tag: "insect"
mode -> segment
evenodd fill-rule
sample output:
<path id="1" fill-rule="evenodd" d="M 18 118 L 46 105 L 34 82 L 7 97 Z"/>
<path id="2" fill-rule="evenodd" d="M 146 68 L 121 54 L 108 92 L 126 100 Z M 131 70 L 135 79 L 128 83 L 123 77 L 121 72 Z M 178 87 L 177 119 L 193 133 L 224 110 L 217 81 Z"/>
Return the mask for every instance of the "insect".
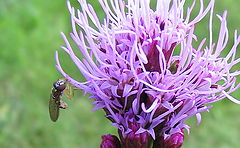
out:
<path id="1" fill-rule="evenodd" d="M 60 79 L 56 80 L 53 84 L 53 86 L 52 91 L 50 95 L 49 106 L 49 111 L 50 117 L 53 122 L 56 122 L 59 116 L 59 111 L 60 107 L 62 109 L 66 109 L 68 105 L 66 104 L 68 103 L 63 102 L 61 99 L 65 89 L 66 89 L 67 85 L 66 83 L 66 79 Z"/>

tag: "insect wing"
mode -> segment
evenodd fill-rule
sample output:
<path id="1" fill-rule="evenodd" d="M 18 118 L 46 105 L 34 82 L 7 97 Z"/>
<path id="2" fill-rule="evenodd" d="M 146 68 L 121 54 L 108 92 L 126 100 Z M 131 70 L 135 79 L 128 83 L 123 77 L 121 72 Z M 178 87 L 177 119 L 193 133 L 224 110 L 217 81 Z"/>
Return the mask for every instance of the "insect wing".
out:
<path id="1" fill-rule="evenodd" d="M 56 122 L 59 116 L 59 105 L 56 100 L 51 96 L 53 95 L 50 96 L 49 105 L 49 111 L 50 117 L 53 122 Z"/>
<path id="2" fill-rule="evenodd" d="M 64 91 L 64 95 L 67 99 L 71 100 L 74 98 L 72 98 L 74 95 L 74 91 L 79 89 L 77 89 L 77 88 L 70 84 L 69 83 L 66 87 L 66 89 Z"/>

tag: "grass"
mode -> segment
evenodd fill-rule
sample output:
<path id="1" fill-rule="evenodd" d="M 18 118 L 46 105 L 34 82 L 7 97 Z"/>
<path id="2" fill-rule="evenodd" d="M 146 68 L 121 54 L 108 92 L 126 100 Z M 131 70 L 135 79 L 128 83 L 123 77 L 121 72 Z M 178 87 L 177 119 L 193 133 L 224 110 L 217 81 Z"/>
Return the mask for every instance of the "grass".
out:
<path id="1" fill-rule="evenodd" d="M 0 0 L 0 43 L 1 47 L 0 54 L 0 132 L 0 148 L 52 148 L 83 148 L 87 147 L 92 148 L 98 147 L 101 140 L 100 135 L 111 133 L 116 133 L 116 129 L 110 126 L 108 121 L 104 117 L 103 111 L 91 112 L 92 108 L 91 101 L 82 96 L 81 91 L 76 94 L 73 101 L 68 101 L 69 109 L 62 111 L 58 122 L 54 123 L 50 121 L 48 113 L 48 101 L 53 81 L 61 76 L 55 68 L 54 53 L 63 43 L 59 32 L 70 32 L 70 22 L 65 0 L 61 1 L 21 0 L 21 2 L 14 0 Z M 203 113 L 203 122 L 197 127 L 194 117 L 187 122 L 192 126 L 191 135 L 186 137 L 183 148 L 211 148 L 215 147 L 220 148 L 237 148 L 240 143 L 238 139 L 240 136 L 240 118 L 239 114 L 240 110 L 240 106 L 226 100 L 214 104 L 213 109 L 208 113 Z M 240 3 L 233 0 L 216 1 L 216 13 L 222 13 L 225 8 L 229 10 L 229 14 L 228 19 L 229 23 L 230 33 L 239 26 L 240 16 L 238 12 Z M 207 18 L 199 26 L 199 35 L 207 35 L 206 25 Z M 67 71 L 79 78 L 83 79 L 73 66 L 68 67 L 65 65 Z M 239 97 L 239 91 L 233 94 L 235 97 Z M 97 10 L 98 8 L 97 4 L 92 2 Z M 218 25 L 213 26 L 218 27 Z"/>

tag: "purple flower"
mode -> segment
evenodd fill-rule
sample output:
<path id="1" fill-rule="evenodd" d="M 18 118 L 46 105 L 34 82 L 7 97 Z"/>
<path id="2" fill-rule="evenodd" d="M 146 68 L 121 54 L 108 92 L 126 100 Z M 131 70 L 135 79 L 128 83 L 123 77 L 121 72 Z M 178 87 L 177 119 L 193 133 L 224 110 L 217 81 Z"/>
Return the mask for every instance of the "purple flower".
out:
<path id="1" fill-rule="evenodd" d="M 236 51 L 240 41 L 240 37 L 236 30 L 234 36 L 234 42 L 232 47 L 226 57 L 219 56 L 226 47 L 228 39 L 228 31 L 226 19 L 227 14 L 226 10 L 222 16 L 218 15 L 221 25 L 218 39 L 216 44 L 212 42 L 212 24 L 214 0 L 211 0 L 207 6 L 204 6 L 203 0 L 200 0 L 200 9 L 198 14 L 195 18 L 191 19 L 191 13 L 194 7 L 196 1 L 184 12 L 184 4 L 185 0 L 157 0 L 156 5 L 156 10 L 150 9 L 150 0 L 130 0 L 126 3 L 122 0 L 110 0 L 109 4 L 107 0 L 98 0 L 101 5 L 106 16 L 101 24 L 97 16 L 91 5 L 87 4 L 85 0 L 78 0 L 82 10 L 73 8 L 68 0 L 68 7 L 71 17 L 72 28 L 71 39 L 74 41 L 84 58 L 77 57 L 72 48 L 66 36 L 62 33 L 63 38 L 66 44 L 62 49 L 67 53 L 86 79 L 86 82 L 78 82 L 63 71 L 59 62 L 58 54 L 56 51 L 56 67 L 71 84 L 91 95 L 90 98 L 94 99 L 95 110 L 102 109 L 106 112 L 106 117 L 113 122 L 111 124 L 119 129 L 121 137 L 127 137 L 131 132 L 135 135 L 146 133 L 151 136 L 153 140 L 162 138 L 166 144 L 175 140 L 176 146 L 181 146 L 183 138 L 183 129 L 189 130 L 190 127 L 183 122 L 193 116 L 197 116 L 198 124 L 201 120 L 201 112 L 208 111 L 212 106 L 207 104 L 227 98 L 240 105 L 240 101 L 229 95 L 240 87 L 240 84 L 236 84 L 236 77 L 240 75 L 240 71 L 233 71 L 232 67 L 240 62 L 240 58 L 236 58 Z M 199 41 L 194 33 L 195 24 L 202 20 L 210 12 L 209 28 L 210 32 L 209 42 L 207 46 L 206 39 Z M 192 46 L 193 42 L 198 42 L 198 47 Z M 124 143 L 125 138 L 121 138 L 121 143 Z M 133 123 L 137 129 L 132 127 Z"/>

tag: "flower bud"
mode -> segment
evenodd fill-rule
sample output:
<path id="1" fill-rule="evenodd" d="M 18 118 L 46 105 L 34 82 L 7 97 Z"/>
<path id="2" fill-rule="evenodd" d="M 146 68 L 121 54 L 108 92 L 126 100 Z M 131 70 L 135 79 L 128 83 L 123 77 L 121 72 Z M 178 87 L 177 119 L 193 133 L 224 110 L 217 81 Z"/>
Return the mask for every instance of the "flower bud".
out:
<path id="1" fill-rule="evenodd" d="M 180 148 L 182 146 L 184 139 L 184 135 L 181 133 L 176 133 L 172 135 L 171 135 L 169 139 L 166 141 L 166 145 L 165 148 Z"/>
<path id="2" fill-rule="evenodd" d="M 144 133 L 136 134 L 136 132 L 139 128 L 140 127 L 136 124 L 138 123 L 130 123 L 130 129 L 132 129 L 132 131 L 127 134 L 124 136 L 123 136 L 121 131 L 120 130 L 118 131 L 119 133 L 122 148 L 147 148 L 149 143 L 149 133 L 145 132 Z"/>
<path id="3" fill-rule="evenodd" d="M 160 138 L 159 136 L 159 139 L 154 142 L 154 148 L 181 148 L 182 145 L 184 140 L 184 134 L 182 133 L 178 133 L 180 132 L 173 134 L 168 138 L 164 140 L 165 139 L 161 136 Z"/>
<path id="4" fill-rule="evenodd" d="M 121 148 L 121 145 L 119 140 L 116 136 L 108 134 L 109 135 L 103 135 L 102 138 L 102 142 L 100 146 L 100 148 Z"/>

